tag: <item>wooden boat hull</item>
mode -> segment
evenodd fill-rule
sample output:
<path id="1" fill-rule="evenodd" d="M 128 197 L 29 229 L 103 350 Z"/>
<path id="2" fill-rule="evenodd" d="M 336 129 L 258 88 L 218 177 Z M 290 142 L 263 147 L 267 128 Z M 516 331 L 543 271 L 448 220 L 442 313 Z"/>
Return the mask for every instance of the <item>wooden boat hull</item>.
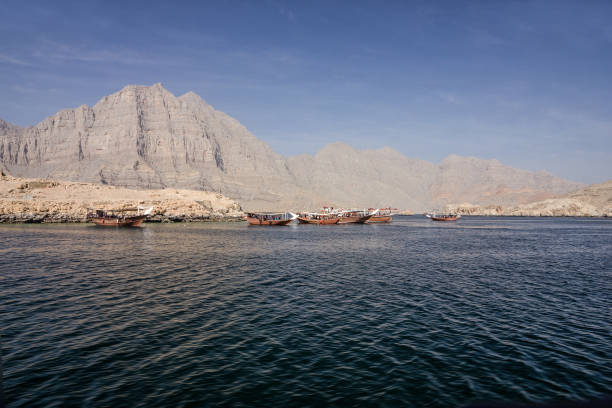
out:
<path id="1" fill-rule="evenodd" d="M 122 218 L 110 218 L 104 217 L 92 218 L 91 221 L 98 226 L 113 227 L 135 227 L 139 226 L 143 223 L 147 216 L 143 215 L 142 216 L 138 216 Z"/>
<path id="2" fill-rule="evenodd" d="M 456 221 L 457 219 L 457 217 L 456 216 L 448 217 L 436 217 L 432 216 L 429 218 L 433 221 L 443 221 L 441 222 L 448 221 Z"/>
<path id="3" fill-rule="evenodd" d="M 293 219 L 278 220 L 266 220 L 253 217 L 248 217 L 247 215 L 246 219 L 249 225 L 259 225 L 278 226 L 282 226 L 287 225 L 293 221 Z"/>
<path id="4" fill-rule="evenodd" d="M 327 225 L 338 224 L 339 220 L 339 218 L 319 219 L 311 219 L 302 217 L 298 217 L 298 222 L 302 224 L 308 224 Z"/>
<path id="5" fill-rule="evenodd" d="M 373 215 L 368 221 L 367 219 L 367 223 L 388 223 L 392 221 L 392 216 L 388 215 Z"/>
<path id="6" fill-rule="evenodd" d="M 348 216 L 340 217 L 338 223 L 338 224 L 359 223 L 365 223 L 372 218 L 372 215 L 368 215 L 366 216 Z"/>

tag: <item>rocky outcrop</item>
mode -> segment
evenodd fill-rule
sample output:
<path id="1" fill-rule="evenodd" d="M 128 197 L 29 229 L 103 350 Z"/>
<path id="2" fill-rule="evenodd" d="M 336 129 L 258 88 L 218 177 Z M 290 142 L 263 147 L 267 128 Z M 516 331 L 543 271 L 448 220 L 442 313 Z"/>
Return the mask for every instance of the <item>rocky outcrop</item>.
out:
<path id="1" fill-rule="evenodd" d="M 239 204 L 218 193 L 176 189 L 154 190 L 134 190 L 96 184 L 54 181 L 50 180 L 13 178 L 14 177 L 0 177 L 0 223 L 23 222 L 85 222 L 88 209 L 115 209 L 154 206 L 154 211 L 148 221 L 158 222 L 236 220 L 242 220 L 243 214 Z"/>
<path id="2" fill-rule="evenodd" d="M 177 98 L 157 83 L 152 86 L 127 86 L 118 92 L 103 98 L 93 107 L 84 106 L 61 111 L 35 126 L 23 128 L 0 121 L 0 166 L 0 170 L 15 176 L 89 182 L 131 188 L 152 189 L 175 188 L 215 191 L 235 199 L 248 209 L 311 208 L 326 204 L 345 206 L 392 206 L 420 211 L 447 203 L 468 201 L 479 204 L 503 203 L 522 203 L 559 196 L 583 186 L 548 174 L 513 169 L 497 161 L 451 156 L 439 164 L 409 158 L 392 149 L 357 150 L 343 143 L 331 144 L 316 154 L 284 158 L 254 136 L 236 120 L 212 107 L 192 91 Z"/>
<path id="3" fill-rule="evenodd" d="M 494 205 L 482 206 L 471 204 L 447 205 L 445 211 L 467 215 L 502 216 L 577 216 L 600 217 L 612 217 L 612 180 L 604 183 L 595 184 L 574 192 L 562 197 L 544 200 L 516 206 L 510 206 Z"/>

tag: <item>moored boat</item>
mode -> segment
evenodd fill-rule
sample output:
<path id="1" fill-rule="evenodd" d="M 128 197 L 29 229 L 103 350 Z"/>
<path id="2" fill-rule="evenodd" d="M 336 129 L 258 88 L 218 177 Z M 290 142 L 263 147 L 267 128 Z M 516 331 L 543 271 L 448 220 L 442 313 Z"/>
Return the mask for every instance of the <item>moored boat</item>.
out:
<path id="1" fill-rule="evenodd" d="M 300 224 L 310 224 L 325 225 L 338 224 L 340 219 L 337 214 L 327 213 L 299 213 L 297 219 Z"/>
<path id="2" fill-rule="evenodd" d="M 348 210 L 344 211 L 339 211 L 339 219 L 338 224 L 359 223 L 365 223 L 369 221 L 372 217 L 378 213 L 378 210 L 371 211 L 365 210 Z"/>
<path id="3" fill-rule="evenodd" d="M 455 214 L 438 214 L 434 213 L 429 213 L 425 215 L 433 221 L 455 221 L 462 216 Z"/>
<path id="4" fill-rule="evenodd" d="M 246 219 L 249 225 L 273 225 L 280 226 L 287 225 L 297 218 L 297 215 L 290 212 L 277 213 L 263 212 L 259 213 L 249 212 L 246 215 Z"/>
<path id="5" fill-rule="evenodd" d="M 368 220 L 365 222 L 369 224 L 372 223 L 388 223 L 392 221 L 392 212 L 391 208 L 383 208 L 385 209 L 381 209 L 375 214 Z"/>
<path id="6" fill-rule="evenodd" d="M 140 207 L 135 208 L 130 208 L 111 210 L 107 210 L 99 209 L 87 214 L 87 220 L 99 226 L 116 227 L 135 227 L 141 225 L 151 213 L 154 207 L 152 207 L 145 211 Z"/>

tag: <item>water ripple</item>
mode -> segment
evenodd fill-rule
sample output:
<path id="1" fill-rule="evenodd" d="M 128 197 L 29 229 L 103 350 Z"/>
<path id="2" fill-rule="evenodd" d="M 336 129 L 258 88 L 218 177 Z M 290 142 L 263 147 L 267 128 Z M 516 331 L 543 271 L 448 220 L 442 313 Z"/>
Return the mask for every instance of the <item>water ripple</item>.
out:
<path id="1" fill-rule="evenodd" d="M 612 392 L 612 250 L 612 224 L 610 220 L 494 218 L 467 217 L 451 225 L 440 225 L 419 217 L 401 217 L 391 225 L 350 225 L 326 228 L 293 225 L 286 228 L 250 228 L 237 224 L 154 225 L 132 230 L 105 230 L 82 226 L 1 226 L 0 232 L 0 312 L 5 392 L 11 407 L 80 405 L 145 407 L 162 406 L 415 406 L 436 407 L 457 406 L 476 401 L 536 401 L 594 399 Z"/>

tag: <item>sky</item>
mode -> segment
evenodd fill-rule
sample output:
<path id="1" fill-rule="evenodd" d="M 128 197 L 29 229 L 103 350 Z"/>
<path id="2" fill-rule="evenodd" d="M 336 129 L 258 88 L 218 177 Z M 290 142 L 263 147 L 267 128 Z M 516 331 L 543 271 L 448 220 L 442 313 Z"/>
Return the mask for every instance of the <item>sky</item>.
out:
<path id="1" fill-rule="evenodd" d="M 62 109 L 92 104 L 129 84 L 151 85 L 158 82 L 177 96 L 192 90 L 216 108 L 236 118 L 256 136 L 282 155 L 313 154 L 329 143 L 341 141 L 363 150 L 389 146 L 410 157 L 436 162 L 451 154 L 497 159 L 510 166 L 545 172 L 588 184 L 612 179 L 612 2 L 608 1 L 237 1 L 26 1 L 0 0 L 0 118 L 22 126 L 33 125 Z"/>

